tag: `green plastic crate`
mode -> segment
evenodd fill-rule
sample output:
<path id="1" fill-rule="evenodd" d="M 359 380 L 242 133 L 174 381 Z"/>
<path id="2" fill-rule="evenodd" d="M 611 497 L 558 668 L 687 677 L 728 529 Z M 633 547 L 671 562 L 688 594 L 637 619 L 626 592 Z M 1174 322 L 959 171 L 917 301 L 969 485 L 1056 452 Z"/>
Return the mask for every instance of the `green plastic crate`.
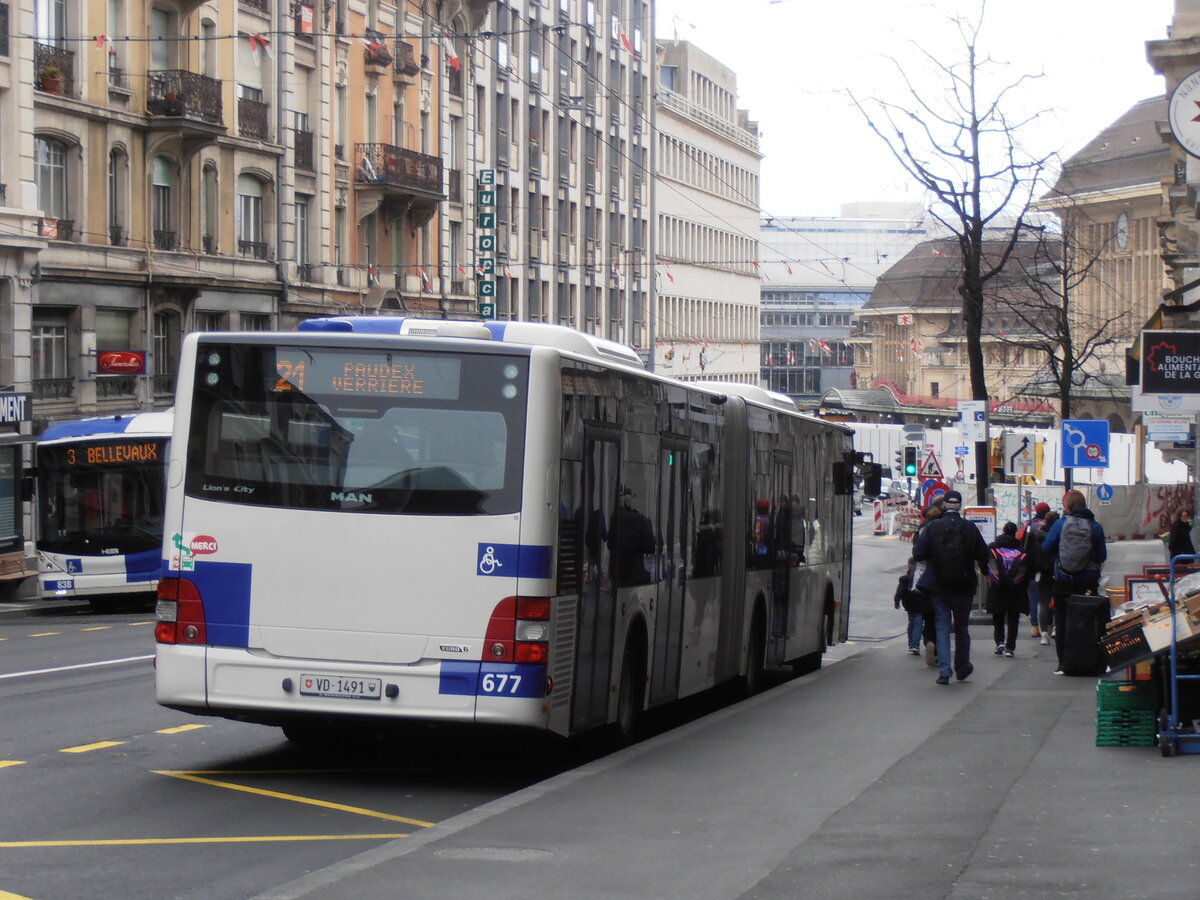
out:
<path id="1" fill-rule="evenodd" d="M 1156 687 L 1152 682 L 1146 681 L 1135 682 L 1121 681 L 1099 680 L 1097 684 L 1097 711 L 1133 710 L 1147 710 L 1153 712 L 1158 704 Z"/>

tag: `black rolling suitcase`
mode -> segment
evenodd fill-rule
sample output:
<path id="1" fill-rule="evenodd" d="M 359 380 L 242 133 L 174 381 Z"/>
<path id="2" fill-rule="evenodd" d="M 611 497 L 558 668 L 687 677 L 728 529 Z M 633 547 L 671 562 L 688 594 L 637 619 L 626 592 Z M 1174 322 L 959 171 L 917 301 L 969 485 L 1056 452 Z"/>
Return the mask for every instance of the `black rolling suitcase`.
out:
<path id="1" fill-rule="evenodd" d="M 1065 628 L 1061 668 L 1065 675 L 1102 675 L 1107 669 L 1107 658 L 1102 642 L 1111 613 L 1110 599 L 1105 596 L 1076 595 L 1066 598 Z"/>

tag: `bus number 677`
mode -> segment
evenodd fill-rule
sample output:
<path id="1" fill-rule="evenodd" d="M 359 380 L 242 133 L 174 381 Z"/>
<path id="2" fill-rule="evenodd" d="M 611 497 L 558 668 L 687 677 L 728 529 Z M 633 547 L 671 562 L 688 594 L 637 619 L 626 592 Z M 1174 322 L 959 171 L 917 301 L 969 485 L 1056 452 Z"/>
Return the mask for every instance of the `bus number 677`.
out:
<path id="1" fill-rule="evenodd" d="M 481 681 L 482 693 L 487 694 L 502 694 L 507 693 L 515 695 L 519 688 L 522 676 L 518 674 L 490 673 L 483 676 Z"/>

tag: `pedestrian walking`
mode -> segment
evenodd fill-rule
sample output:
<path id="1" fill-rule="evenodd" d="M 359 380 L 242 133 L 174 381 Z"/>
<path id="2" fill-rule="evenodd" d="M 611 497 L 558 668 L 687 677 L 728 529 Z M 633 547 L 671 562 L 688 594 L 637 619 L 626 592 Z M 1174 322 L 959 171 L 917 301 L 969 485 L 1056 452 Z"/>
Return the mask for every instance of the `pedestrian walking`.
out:
<path id="1" fill-rule="evenodd" d="M 1069 490 L 1064 497 L 1064 515 L 1049 528 L 1042 545 L 1042 552 L 1054 556 L 1052 599 L 1055 609 L 1055 637 L 1058 665 L 1055 674 L 1063 674 L 1062 663 L 1067 631 L 1065 620 L 1067 598 L 1079 594 L 1096 594 L 1103 564 L 1107 557 L 1104 531 L 1086 505 L 1086 498 L 1079 490 Z"/>
<path id="2" fill-rule="evenodd" d="M 914 579 L 915 587 L 922 591 L 927 607 L 927 611 L 924 617 L 922 635 L 926 664 L 931 667 L 937 667 L 936 632 L 931 593 L 923 588 L 929 583 L 929 579 L 925 579 L 925 585 L 921 584 L 921 575 L 917 575 Z M 944 496 L 938 495 L 924 511 L 922 521 L 918 529 L 918 534 L 928 523 L 941 517 L 943 510 L 942 505 Z M 922 575 L 926 568 L 923 564 L 920 568 Z"/>
<path id="3" fill-rule="evenodd" d="M 920 655 L 921 640 L 926 616 L 931 617 L 932 606 L 927 596 L 916 588 L 914 581 L 914 570 L 917 566 L 916 561 L 910 556 L 906 571 L 899 577 L 894 599 L 895 609 L 903 607 L 908 616 L 907 639 L 909 652 L 913 655 Z"/>
<path id="4" fill-rule="evenodd" d="M 1028 574 L 1027 557 L 1021 542 L 1017 537 L 1017 525 L 1009 521 L 1003 526 L 1002 533 L 988 547 L 992 557 L 988 562 L 988 583 L 987 610 L 992 614 L 995 655 L 1013 658 L 1015 653 L 1020 616 L 1028 607 L 1028 588 L 1026 582 Z"/>
<path id="5" fill-rule="evenodd" d="M 1178 555 L 1195 555 L 1195 548 L 1191 536 L 1192 525 L 1190 512 L 1185 508 L 1179 508 L 1169 531 L 1167 546 L 1168 550 L 1168 561 Z"/>
<path id="6" fill-rule="evenodd" d="M 1029 574 L 1027 578 L 1027 590 L 1029 606 L 1029 617 L 1032 637 L 1040 637 L 1043 631 L 1048 631 L 1051 627 L 1049 619 L 1042 621 L 1039 606 L 1039 594 L 1037 572 L 1035 564 L 1036 554 L 1031 553 L 1030 547 L 1034 540 L 1041 541 L 1036 536 L 1043 528 L 1046 515 L 1051 511 L 1048 503 L 1041 501 L 1034 506 L 1034 515 L 1020 527 L 1016 535 L 1029 562 Z"/>
<path id="7" fill-rule="evenodd" d="M 942 516 L 922 527 L 915 539 L 913 556 L 918 562 L 925 561 L 929 569 L 926 576 L 932 588 L 939 673 L 936 684 L 948 684 L 952 670 L 959 681 L 967 680 L 974 668 L 970 660 L 969 616 L 977 584 L 976 570 L 984 567 L 990 555 L 985 542 L 977 527 L 960 515 L 962 495 L 955 490 L 944 495 Z M 953 670 L 951 664 L 951 629 L 954 635 Z"/>
<path id="8" fill-rule="evenodd" d="M 1058 617 L 1052 606 L 1053 573 L 1055 560 L 1054 555 L 1042 552 L 1041 546 L 1050 528 L 1060 517 L 1057 511 L 1051 510 L 1046 513 L 1041 528 L 1035 532 L 1027 533 L 1025 548 L 1030 564 L 1030 578 L 1036 583 L 1039 621 L 1041 625 L 1040 644 L 1047 645 L 1055 638 Z"/>

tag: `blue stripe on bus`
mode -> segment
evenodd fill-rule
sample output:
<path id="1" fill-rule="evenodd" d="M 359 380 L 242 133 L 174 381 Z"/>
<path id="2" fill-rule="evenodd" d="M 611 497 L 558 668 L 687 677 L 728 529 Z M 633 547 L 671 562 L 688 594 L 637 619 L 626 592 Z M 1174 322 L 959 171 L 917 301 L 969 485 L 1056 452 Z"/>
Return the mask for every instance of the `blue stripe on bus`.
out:
<path id="1" fill-rule="evenodd" d="M 126 555 L 126 583 L 137 583 L 158 580 L 162 574 L 161 551 L 156 549 L 139 553 L 135 553 Z"/>
<path id="2" fill-rule="evenodd" d="M 442 661 L 440 669 L 439 693 L 445 695 L 541 698 L 545 696 L 546 678 L 546 665 L 482 662 Z"/>
<path id="3" fill-rule="evenodd" d="M 40 435 L 39 441 L 48 441 L 71 437 L 85 437 L 98 434 L 111 434 L 125 432 L 136 415 L 125 415 L 91 419 L 70 421 L 52 424 Z"/>
<path id="4" fill-rule="evenodd" d="M 248 648 L 252 566 L 248 564 L 197 561 L 192 571 L 168 570 L 168 561 L 162 559 L 161 574 L 168 577 L 182 577 L 195 585 L 203 601 L 206 623 L 207 645 Z"/>
<path id="5" fill-rule="evenodd" d="M 549 578 L 551 573 L 552 549 L 549 545 L 523 545 L 482 542 L 477 545 L 476 575 L 498 577 Z"/>

